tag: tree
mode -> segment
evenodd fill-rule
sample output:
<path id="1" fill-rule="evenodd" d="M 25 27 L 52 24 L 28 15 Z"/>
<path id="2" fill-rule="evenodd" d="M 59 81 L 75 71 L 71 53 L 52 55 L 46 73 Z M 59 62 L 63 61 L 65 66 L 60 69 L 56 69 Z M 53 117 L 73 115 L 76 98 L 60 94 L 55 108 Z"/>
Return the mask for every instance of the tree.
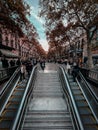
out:
<path id="1" fill-rule="evenodd" d="M 55 48 L 57 51 L 55 52 L 59 52 L 58 53 L 61 58 L 62 52 L 62 48 L 63 46 L 63 49 L 66 44 L 67 39 L 68 41 L 68 36 L 66 34 L 66 29 L 67 29 L 63 24 L 62 22 L 59 22 L 56 27 L 52 30 L 51 31 L 50 33 L 48 30 L 46 34 L 47 38 L 47 39 L 50 44 L 49 45 L 53 47 L 51 48 Z"/>
<path id="2" fill-rule="evenodd" d="M 41 9 L 40 13 L 41 14 L 39 15 L 44 17 L 46 21 L 45 26 L 47 31 L 50 31 L 52 30 L 56 27 L 57 23 L 58 25 L 61 20 L 62 22 L 62 15 L 61 17 L 62 10 L 59 9 L 61 2 L 59 4 L 59 1 L 57 5 L 57 1 L 59 0 L 40 0 L 39 3 Z"/>
<path id="3" fill-rule="evenodd" d="M 86 1 L 84 0 L 79 1 L 81 0 L 74 1 L 76 0 L 70 0 L 72 1 L 68 1 L 65 5 L 64 3 L 63 8 L 65 8 L 65 14 L 67 15 L 65 15 L 69 23 L 70 22 L 74 22 L 74 23 L 78 29 L 79 27 L 82 28 L 84 30 L 85 30 L 86 37 L 87 41 L 87 46 L 88 62 L 88 67 L 91 68 L 93 67 L 92 57 L 92 53 L 91 48 L 92 50 L 92 45 L 91 41 L 96 30 L 97 30 L 98 25 L 97 21 L 98 23 L 98 18 L 96 21 L 96 19 L 98 16 L 98 4 L 95 3 L 91 0 Z"/>
<path id="4" fill-rule="evenodd" d="M 33 24 L 31 24 L 27 17 L 29 14 L 30 16 L 30 8 L 28 4 L 22 0 L 0 0 L 0 22 L 4 27 L 9 29 L 13 32 L 15 33 L 18 32 L 18 34 L 23 41 L 21 46 L 20 44 L 20 53 L 21 51 L 21 47 L 26 43 L 28 43 L 29 50 L 28 51 L 31 49 L 36 42 L 39 37 L 38 36 L 37 30 L 36 29 Z"/>
<path id="5" fill-rule="evenodd" d="M 1 23 L 7 26 L 7 28 L 11 28 L 11 29 L 13 32 L 16 28 L 17 27 L 20 32 L 20 28 L 21 29 L 25 30 L 24 29 L 27 25 L 29 22 L 26 16 L 29 15 L 29 5 L 28 5 L 24 2 L 22 1 L 24 0 L 0 0 L 0 23 Z"/>
<path id="6" fill-rule="evenodd" d="M 48 4 L 46 5 L 47 2 L 43 0 L 40 3 L 40 5 L 44 5 L 42 7 L 43 11 L 41 11 L 41 15 L 45 15 L 46 22 L 49 28 L 49 24 L 51 29 L 54 26 L 52 25 L 57 23 L 56 20 L 58 19 L 62 19 L 62 20 L 66 19 L 68 23 L 74 23 L 75 27 L 78 28 L 82 28 L 85 32 L 87 40 L 87 45 L 88 61 L 88 67 L 91 68 L 93 67 L 92 58 L 92 52 L 91 54 L 92 45 L 91 41 L 96 30 L 97 30 L 98 26 L 98 0 L 93 0 L 95 1 L 89 0 L 53 0 L 49 0 L 49 7 Z"/>

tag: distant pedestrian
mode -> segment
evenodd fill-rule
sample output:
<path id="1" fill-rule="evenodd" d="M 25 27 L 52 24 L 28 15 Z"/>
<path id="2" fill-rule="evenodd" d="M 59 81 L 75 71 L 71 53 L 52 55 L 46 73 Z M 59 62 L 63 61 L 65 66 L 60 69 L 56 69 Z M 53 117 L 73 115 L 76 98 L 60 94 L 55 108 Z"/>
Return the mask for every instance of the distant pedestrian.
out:
<path id="1" fill-rule="evenodd" d="M 31 61 L 27 61 L 25 62 L 26 68 L 26 70 L 28 74 L 29 77 L 32 70 L 32 66 Z"/>
<path id="2" fill-rule="evenodd" d="M 15 60 L 12 59 L 10 62 L 10 66 L 12 67 L 15 66 Z"/>
<path id="3" fill-rule="evenodd" d="M 8 68 L 9 66 L 8 61 L 5 57 L 1 59 L 3 68 Z"/>
<path id="4" fill-rule="evenodd" d="M 35 58 L 31 61 L 33 62 L 33 66 L 35 66 L 37 63 L 37 59 Z"/>
<path id="5" fill-rule="evenodd" d="M 26 69 L 24 64 L 21 64 L 20 71 L 20 80 L 21 80 L 25 79 Z"/>
<path id="6" fill-rule="evenodd" d="M 67 66 L 66 66 L 68 74 L 71 74 L 71 67 L 69 63 L 67 63 Z"/>
<path id="7" fill-rule="evenodd" d="M 16 65 L 19 66 L 21 65 L 21 62 L 19 58 L 18 58 L 16 62 Z"/>
<path id="8" fill-rule="evenodd" d="M 40 65 L 42 70 L 44 70 L 45 66 L 45 60 L 41 59 L 43 60 L 40 60 Z"/>
<path id="9" fill-rule="evenodd" d="M 75 78 L 77 77 L 79 71 L 79 67 L 77 63 L 76 64 L 75 63 L 73 67 L 72 74 L 75 82 Z"/>

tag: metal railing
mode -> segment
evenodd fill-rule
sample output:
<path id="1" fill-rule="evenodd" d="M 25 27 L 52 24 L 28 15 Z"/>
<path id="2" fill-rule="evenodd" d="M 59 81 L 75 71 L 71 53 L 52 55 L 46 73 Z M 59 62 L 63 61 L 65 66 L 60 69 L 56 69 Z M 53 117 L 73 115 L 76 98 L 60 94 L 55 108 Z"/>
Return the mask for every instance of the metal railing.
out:
<path id="1" fill-rule="evenodd" d="M 75 102 L 75 100 L 71 90 L 67 75 L 64 69 L 65 68 L 60 67 L 59 74 L 60 72 L 60 78 L 63 84 L 63 88 L 66 93 L 67 93 L 69 102 L 67 103 L 69 103 L 71 107 L 70 107 L 72 114 L 73 123 L 75 128 L 75 130 L 77 129 L 78 130 L 84 130 L 84 129 L 80 116 L 77 106 Z"/>
<path id="2" fill-rule="evenodd" d="M 20 72 L 20 68 L 18 68 L 14 70 L 14 73 L 12 73 L 10 78 L 7 82 L 3 88 L 0 92 L 0 98 L 2 96 L 4 92 L 9 86 L 11 86 L 11 83 L 12 85 L 15 80 L 16 75 L 18 75 L 19 77 Z M 11 87 L 10 87 L 10 88 L 11 88 Z"/>

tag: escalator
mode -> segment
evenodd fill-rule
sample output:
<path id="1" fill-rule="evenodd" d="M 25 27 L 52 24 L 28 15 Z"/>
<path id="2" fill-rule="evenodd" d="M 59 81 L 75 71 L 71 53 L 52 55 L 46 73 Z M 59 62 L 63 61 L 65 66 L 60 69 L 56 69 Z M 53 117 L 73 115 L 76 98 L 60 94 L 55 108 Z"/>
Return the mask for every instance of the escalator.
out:
<path id="1" fill-rule="evenodd" d="M 36 81 L 34 85 L 34 88 L 32 93 L 31 98 L 28 104 L 21 127 L 21 130 L 75 130 L 75 123 L 71 115 L 70 106 L 68 106 L 67 97 L 62 88 L 62 85 L 60 80 L 59 75 L 57 70 L 53 70 L 53 65 L 51 70 L 51 64 L 47 64 L 49 65 L 46 65 L 46 69 L 44 71 L 40 70 L 37 71 L 37 76 Z M 47 69 L 48 67 L 48 71 Z"/>
<path id="2" fill-rule="evenodd" d="M 81 122 L 83 126 L 83 129 L 86 130 L 98 130 L 98 111 L 97 113 L 98 109 L 98 100 L 95 99 L 94 95 L 90 94 L 93 92 L 89 92 L 91 91 L 87 89 L 87 84 L 85 83 L 86 81 L 81 78 L 81 74 L 80 76 L 79 74 L 76 80 L 76 83 L 73 79 L 73 76 L 71 75 L 67 75 L 69 74 L 66 75 L 70 86 L 70 91 L 71 91 L 75 101 L 78 111 L 78 112 L 80 116 Z"/>
<path id="3" fill-rule="evenodd" d="M 28 81 L 28 77 L 24 80 L 20 82 L 19 79 L 20 79 L 18 74 L 19 72 L 16 74 L 18 76 L 15 76 L 10 85 L 13 85 L 9 87 L 10 91 L 5 91 L 5 92 L 2 93 L 2 97 L 0 99 L 1 106 L 0 109 L 0 130 L 16 130 L 16 129 L 18 130 L 19 121 L 21 118 L 23 110 L 24 110 L 27 103 L 28 98 L 29 90 L 31 90 L 30 88 L 31 80 L 33 83 L 34 71 L 35 70 L 33 70 L 29 79 Z M 14 86 L 12 82 L 14 81 Z M 8 90 L 8 88 L 6 89 Z"/>
<path id="4" fill-rule="evenodd" d="M 19 84 L 18 81 L 16 84 L 14 88 L 7 99 L 6 104 L 7 105 L 5 105 L 0 117 L 0 130 L 6 130 L 4 129 L 9 130 L 10 130 L 12 125 L 12 121 L 13 122 L 15 117 L 17 113 L 17 111 L 21 102 L 23 96 L 26 86 L 26 84 L 27 80 L 23 81 L 21 81 L 23 82 Z"/>
<path id="5" fill-rule="evenodd" d="M 62 67 L 58 68 L 58 65 L 46 64 L 46 67 L 44 71 L 39 69 L 37 69 L 37 67 L 34 68 L 29 78 L 29 80 L 27 79 L 20 83 L 17 75 L 16 82 L 14 85 L 9 92 L 5 101 L 1 102 L 1 98 L 3 101 L 3 95 L 0 99 L 0 105 L 2 102 L 2 107 L 0 107 L 0 130 L 98 130 L 98 111 L 97 113 L 98 107 L 98 100 L 94 95 L 94 94 L 86 89 L 87 85 L 83 79 L 81 75 L 81 74 L 77 77 L 76 82 L 73 81 L 73 77 L 71 75 L 67 75 L 65 71 Z"/>
<path id="6" fill-rule="evenodd" d="M 3 104 L 6 104 L 7 99 L 9 96 L 14 87 L 15 83 L 16 85 L 19 80 L 20 70 L 20 68 L 17 68 L 16 70 L 7 82 L 3 87 L 0 92 L 0 114 L 1 114 L 3 109 L 5 105 Z"/>

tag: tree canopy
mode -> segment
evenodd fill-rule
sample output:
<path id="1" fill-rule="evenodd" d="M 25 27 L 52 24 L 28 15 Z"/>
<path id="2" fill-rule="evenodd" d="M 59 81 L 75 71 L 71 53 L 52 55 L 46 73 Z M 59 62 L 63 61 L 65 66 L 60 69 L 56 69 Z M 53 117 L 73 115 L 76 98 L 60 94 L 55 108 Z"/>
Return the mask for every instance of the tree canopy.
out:
<path id="1" fill-rule="evenodd" d="M 31 14 L 29 12 L 29 5 L 24 2 L 22 1 L 24 0 L 0 0 L 0 23 L 4 23 L 7 27 L 13 29 L 14 31 L 15 27 L 18 27 L 18 29 L 23 29 L 29 24 L 29 20 L 27 19 L 27 15 Z"/>
<path id="2" fill-rule="evenodd" d="M 41 0 L 40 3 L 41 11 L 40 15 L 45 17 L 46 23 L 46 27 L 49 32 L 53 30 L 57 26 L 60 21 L 62 21 L 62 23 L 66 23 L 66 24 L 68 27 L 71 23 L 72 27 L 69 29 L 73 30 L 74 35 L 76 31 L 78 35 L 79 28 L 80 30 L 82 29 L 86 36 L 87 42 L 87 49 L 89 58 L 88 59 L 89 62 L 88 63 L 90 67 L 92 67 L 91 58 L 91 41 L 94 35 L 94 34 L 98 27 L 98 0 L 65 0 Z M 68 30 L 67 36 L 72 33 L 72 31 L 70 31 Z M 64 33 L 66 34 L 66 30 L 65 33 L 63 30 L 63 34 Z M 60 27 L 59 30 L 60 32 Z"/>

